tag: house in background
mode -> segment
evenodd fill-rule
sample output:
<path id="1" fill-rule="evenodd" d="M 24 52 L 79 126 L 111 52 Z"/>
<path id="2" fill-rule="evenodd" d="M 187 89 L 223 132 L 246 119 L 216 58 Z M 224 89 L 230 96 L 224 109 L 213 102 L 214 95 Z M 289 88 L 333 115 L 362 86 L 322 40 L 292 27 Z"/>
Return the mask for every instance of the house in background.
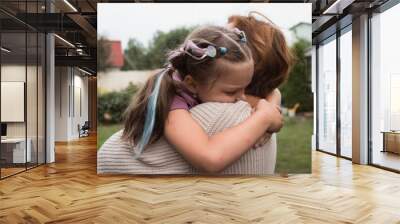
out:
<path id="1" fill-rule="evenodd" d="M 297 41 L 301 39 L 308 40 L 306 41 L 311 41 L 312 38 L 311 35 L 312 26 L 311 23 L 301 22 L 287 29 L 281 29 L 284 34 L 288 45 L 291 46 Z"/>
<path id="2" fill-rule="evenodd" d="M 117 40 L 106 40 L 105 43 L 109 51 L 109 55 L 108 62 L 109 65 L 111 70 L 119 70 L 123 67 L 124 63 L 124 57 L 122 48 L 121 41 Z"/>
<path id="3" fill-rule="evenodd" d="M 312 25 L 309 23 L 301 22 L 291 27 L 289 30 L 292 31 L 293 39 L 297 40 L 300 39 L 310 40 L 311 38 Z"/>

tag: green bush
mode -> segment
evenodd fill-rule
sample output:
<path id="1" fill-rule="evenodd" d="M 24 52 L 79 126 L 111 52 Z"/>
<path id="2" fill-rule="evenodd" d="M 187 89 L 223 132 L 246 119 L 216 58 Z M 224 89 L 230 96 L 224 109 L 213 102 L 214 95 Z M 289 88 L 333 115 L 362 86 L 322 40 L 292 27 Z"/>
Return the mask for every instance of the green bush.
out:
<path id="1" fill-rule="evenodd" d="M 139 87 L 135 85 L 130 82 L 127 88 L 123 90 L 110 92 L 99 95 L 98 100 L 98 114 L 99 122 L 105 124 L 113 124 L 122 122 L 122 117 L 123 113 L 128 106 L 136 92 L 138 91 Z"/>

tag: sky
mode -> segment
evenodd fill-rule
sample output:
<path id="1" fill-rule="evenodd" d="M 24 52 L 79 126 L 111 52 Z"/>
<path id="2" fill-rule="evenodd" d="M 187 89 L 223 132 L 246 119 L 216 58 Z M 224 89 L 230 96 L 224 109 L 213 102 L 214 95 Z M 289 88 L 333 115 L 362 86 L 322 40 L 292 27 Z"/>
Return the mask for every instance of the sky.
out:
<path id="1" fill-rule="evenodd" d="M 138 40 L 147 47 L 154 34 L 158 30 L 167 32 L 173 29 L 184 26 L 188 27 L 196 25 L 203 25 L 208 24 L 224 26 L 227 22 L 228 17 L 235 14 L 242 15 L 246 15 L 251 11 L 256 11 L 261 13 L 266 16 L 284 31 L 285 35 L 289 38 L 289 28 L 301 22 L 311 23 L 311 3 L 211 3 L 99 3 L 97 7 L 98 11 L 98 19 L 97 24 L 98 36 L 104 36 L 112 40 L 121 40 L 122 46 L 125 49 L 130 38 L 134 38 Z"/>

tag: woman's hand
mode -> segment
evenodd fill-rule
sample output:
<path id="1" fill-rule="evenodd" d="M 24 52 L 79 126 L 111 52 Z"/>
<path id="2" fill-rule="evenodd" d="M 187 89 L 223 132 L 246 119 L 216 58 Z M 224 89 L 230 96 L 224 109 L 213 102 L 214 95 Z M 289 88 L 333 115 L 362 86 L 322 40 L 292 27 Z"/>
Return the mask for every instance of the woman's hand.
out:
<path id="1" fill-rule="evenodd" d="M 256 106 L 257 107 L 253 109 L 253 112 L 261 110 L 266 116 L 270 115 L 268 119 L 272 119 L 272 122 L 268 131 L 264 133 L 264 135 L 259 138 L 257 142 L 253 147 L 253 149 L 255 149 L 264 145 L 269 141 L 273 133 L 273 132 L 277 132 L 282 128 L 283 124 L 283 116 L 281 115 L 281 111 L 280 107 L 273 103 L 269 103 L 268 101 L 264 100 L 259 100 Z M 279 114 L 276 114 L 278 110 Z"/>
<path id="2" fill-rule="evenodd" d="M 260 99 L 258 102 L 256 107 L 254 113 L 258 113 L 262 115 L 265 120 L 265 122 L 269 124 L 268 132 L 279 132 L 283 125 L 283 117 L 281 113 L 280 107 L 275 104 L 271 103 L 264 99 Z"/>
<path id="3" fill-rule="evenodd" d="M 279 106 L 281 105 L 281 99 L 282 97 L 280 92 L 279 89 L 274 89 L 267 97 L 266 95 L 266 100 L 271 103 L 273 103 Z"/>

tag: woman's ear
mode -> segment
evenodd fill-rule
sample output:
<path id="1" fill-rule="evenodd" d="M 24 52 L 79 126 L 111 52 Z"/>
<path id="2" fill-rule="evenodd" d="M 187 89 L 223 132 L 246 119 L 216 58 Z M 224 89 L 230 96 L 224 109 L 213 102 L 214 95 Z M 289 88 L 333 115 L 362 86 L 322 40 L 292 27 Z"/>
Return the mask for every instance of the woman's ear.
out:
<path id="1" fill-rule="evenodd" d="M 197 93 L 197 89 L 198 85 L 196 81 L 195 81 L 191 75 L 186 75 L 184 78 L 183 82 L 186 88 L 190 91 L 195 94 Z"/>

